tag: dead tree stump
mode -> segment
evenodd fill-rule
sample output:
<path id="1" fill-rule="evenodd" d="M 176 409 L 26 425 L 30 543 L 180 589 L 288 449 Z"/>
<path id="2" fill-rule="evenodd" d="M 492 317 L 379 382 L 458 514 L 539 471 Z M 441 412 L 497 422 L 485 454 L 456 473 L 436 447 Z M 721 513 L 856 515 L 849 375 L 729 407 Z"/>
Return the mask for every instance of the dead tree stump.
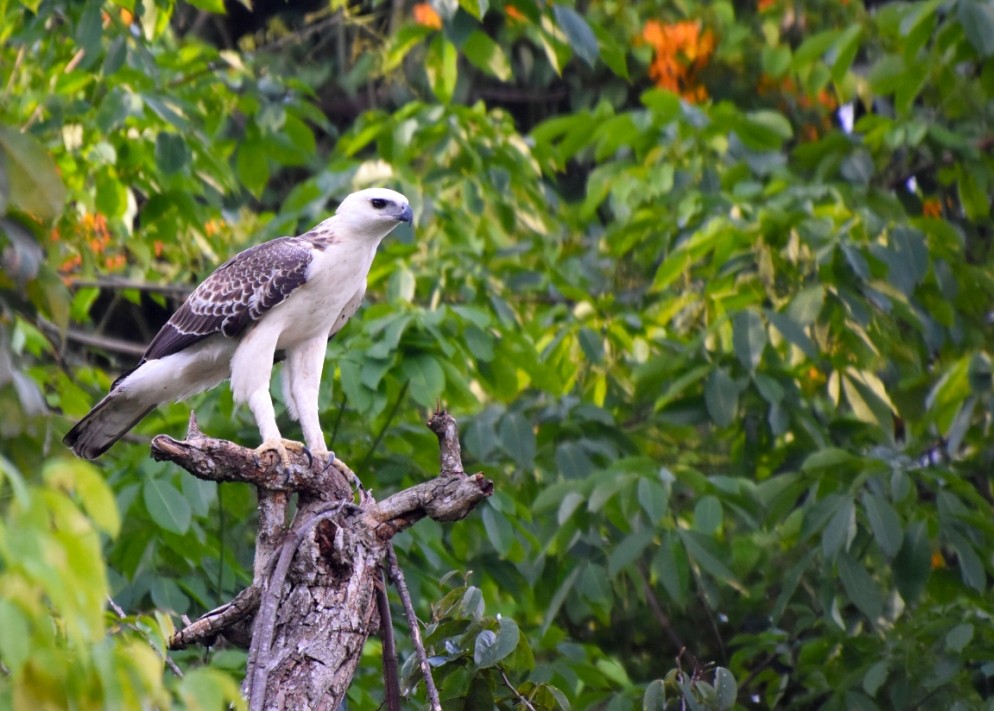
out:
<path id="1" fill-rule="evenodd" d="M 282 467 L 273 452 L 259 458 L 252 449 L 201 434 L 192 413 L 186 439 L 181 442 L 161 434 L 152 440 L 152 458 L 175 462 L 198 478 L 221 482 L 242 482 L 255 485 L 259 496 L 259 526 L 256 545 L 253 584 L 227 604 L 209 612 L 175 634 L 169 644 L 174 650 L 198 643 L 209 644 L 219 636 L 250 650 L 243 690 L 253 709 L 337 709 L 355 673 L 366 638 L 381 628 L 375 592 L 382 583 L 381 567 L 392 537 L 425 516 L 441 521 L 455 521 L 467 516 L 480 501 L 493 493 L 493 484 L 481 474 L 466 475 L 462 467 L 456 422 L 441 410 L 428 421 L 440 444 L 440 476 L 378 501 L 364 494 L 359 505 L 353 503 L 352 483 L 356 477 L 339 458 L 329 463 L 291 450 L 289 467 Z M 292 493 L 298 494 L 298 508 L 291 522 L 286 523 L 286 504 Z"/>

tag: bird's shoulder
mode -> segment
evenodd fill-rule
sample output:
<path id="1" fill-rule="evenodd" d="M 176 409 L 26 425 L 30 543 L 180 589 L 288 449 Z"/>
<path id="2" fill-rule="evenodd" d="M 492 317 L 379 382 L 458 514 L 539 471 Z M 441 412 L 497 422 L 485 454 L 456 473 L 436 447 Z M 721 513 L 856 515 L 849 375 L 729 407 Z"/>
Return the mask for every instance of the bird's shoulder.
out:
<path id="1" fill-rule="evenodd" d="M 312 231 L 300 236 L 278 238 L 256 245 L 236 254 L 217 268 L 196 288 L 155 337 L 145 353 L 144 360 L 160 358 L 177 352 L 217 332 L 228 337 L 239 336 L 248 325 L 282 302 L 307 281 L 308 268 L 315 256 L 336 241 L 331 230 Z"/>

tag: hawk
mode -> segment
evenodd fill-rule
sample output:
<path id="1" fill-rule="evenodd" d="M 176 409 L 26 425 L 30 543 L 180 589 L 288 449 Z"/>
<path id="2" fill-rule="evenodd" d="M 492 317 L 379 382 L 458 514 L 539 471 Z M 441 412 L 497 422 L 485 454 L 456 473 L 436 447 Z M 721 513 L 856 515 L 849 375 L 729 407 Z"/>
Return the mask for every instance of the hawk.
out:
<path id="1" fill-rule="evenodd" d="M 318 416 L 318 396 L 327 343 L 359 308 L 365 293 L 367 276 L 380 241 L 401 223 L 412 223 L 413 213 L 406 196 L 392 190 L 375 188 L 353 192 L 342 201 L 335 214 L 301 236 L 277 238 L 245 250 L 226 261 L 201 283 L 155 336 L 137 366 L 114 381 L 110 391 L 62 440 L 81 458 L 96 459 L 160 403 L 182 400 L 230 379 L 235 403 L 248 403 L 263 439 L 258 451 L 274 450 L 284 464 L 288 463 L 287 446 L 300 446 L 281 438 L 269 389 L 273 364 L 283 357 L 282 390 L 291 418 L 300 421 L 306 446 L 313 455 L 329 455 Z"/>

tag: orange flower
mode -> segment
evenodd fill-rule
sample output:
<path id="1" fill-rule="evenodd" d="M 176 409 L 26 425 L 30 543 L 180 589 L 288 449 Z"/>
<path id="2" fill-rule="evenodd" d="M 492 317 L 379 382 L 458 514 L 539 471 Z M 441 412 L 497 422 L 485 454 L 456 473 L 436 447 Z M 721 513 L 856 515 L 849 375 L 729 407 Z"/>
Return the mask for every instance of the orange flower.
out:
<path id="1" fill-rule="evenodd" d="M 758 0 L 757 5 L 757 10 L 761 13 L 766 11 L 770 9 L 776 5 L 776 0 Z"/>
<path id="2" fill-rule="evenodd" d="M 923 201 L 922 206 L 922 212 L 923 216 L 933 218 L 940 218 L 942 215 L 942 205 L 940 200 L 936 198 L 928 198 Z"/>
<path id="3" fill-rule="evenodd" d="M 160 240 L 154 240 L 153 245 L 153 253 L 156 258 L 160 258 L 162 256 L 164 248 L 164 243 Z"/>
<path id="4" fill-rule="evenodd" d="M 514 5 L 506 4 L 504 8 L 505 15 L 514 22 L 524 22 L 526 19 L 525 15 L 516 7 Z"/>
<path id="5" fill-rule="evenodd" d="M 415 23 L 428 28 L 437 30 L 442 28 L 442 19 L 430 3 L 424 2 L 413 5 L 413 15 Z"/>
<path id="6" fill-rule="evenodd" d="M 649 75 L 659 87 L 678 93 L 685 99 L 692 102 L 700 102 L 706 100 L 708 96 L 706 88 L 698 82 L 697 73 L 706 66 L 715 49 L 716 41 L 714 34 L 707 29 L 702 32 L 700 23 L 696 21 L 684 21 L 668 24 L 655 20 L 648 20 L 644 26 L 641 39 L 654 48 L 654 56 L 649 68 Z"/>
<path id="7" fill-rule="evenodd" d="M 931 568 L 934 569 L 945 568 L 946 564 L 945 559 L 941 551 L 934 551 L 931 557 Z"/>

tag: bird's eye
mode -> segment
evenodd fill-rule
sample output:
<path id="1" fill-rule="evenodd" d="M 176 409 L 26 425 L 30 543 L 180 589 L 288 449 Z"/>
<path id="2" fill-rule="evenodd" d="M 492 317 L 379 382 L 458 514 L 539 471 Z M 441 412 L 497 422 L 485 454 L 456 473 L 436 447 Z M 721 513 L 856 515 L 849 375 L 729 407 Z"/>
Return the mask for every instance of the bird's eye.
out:
<path id="1" fill-rule="evenodd" d="M 384 199 L 380 198 L 374 198 L 370 201 L 373 208 L 378 210 L 382 209 L 386 206 L 388 201 Z"/>

